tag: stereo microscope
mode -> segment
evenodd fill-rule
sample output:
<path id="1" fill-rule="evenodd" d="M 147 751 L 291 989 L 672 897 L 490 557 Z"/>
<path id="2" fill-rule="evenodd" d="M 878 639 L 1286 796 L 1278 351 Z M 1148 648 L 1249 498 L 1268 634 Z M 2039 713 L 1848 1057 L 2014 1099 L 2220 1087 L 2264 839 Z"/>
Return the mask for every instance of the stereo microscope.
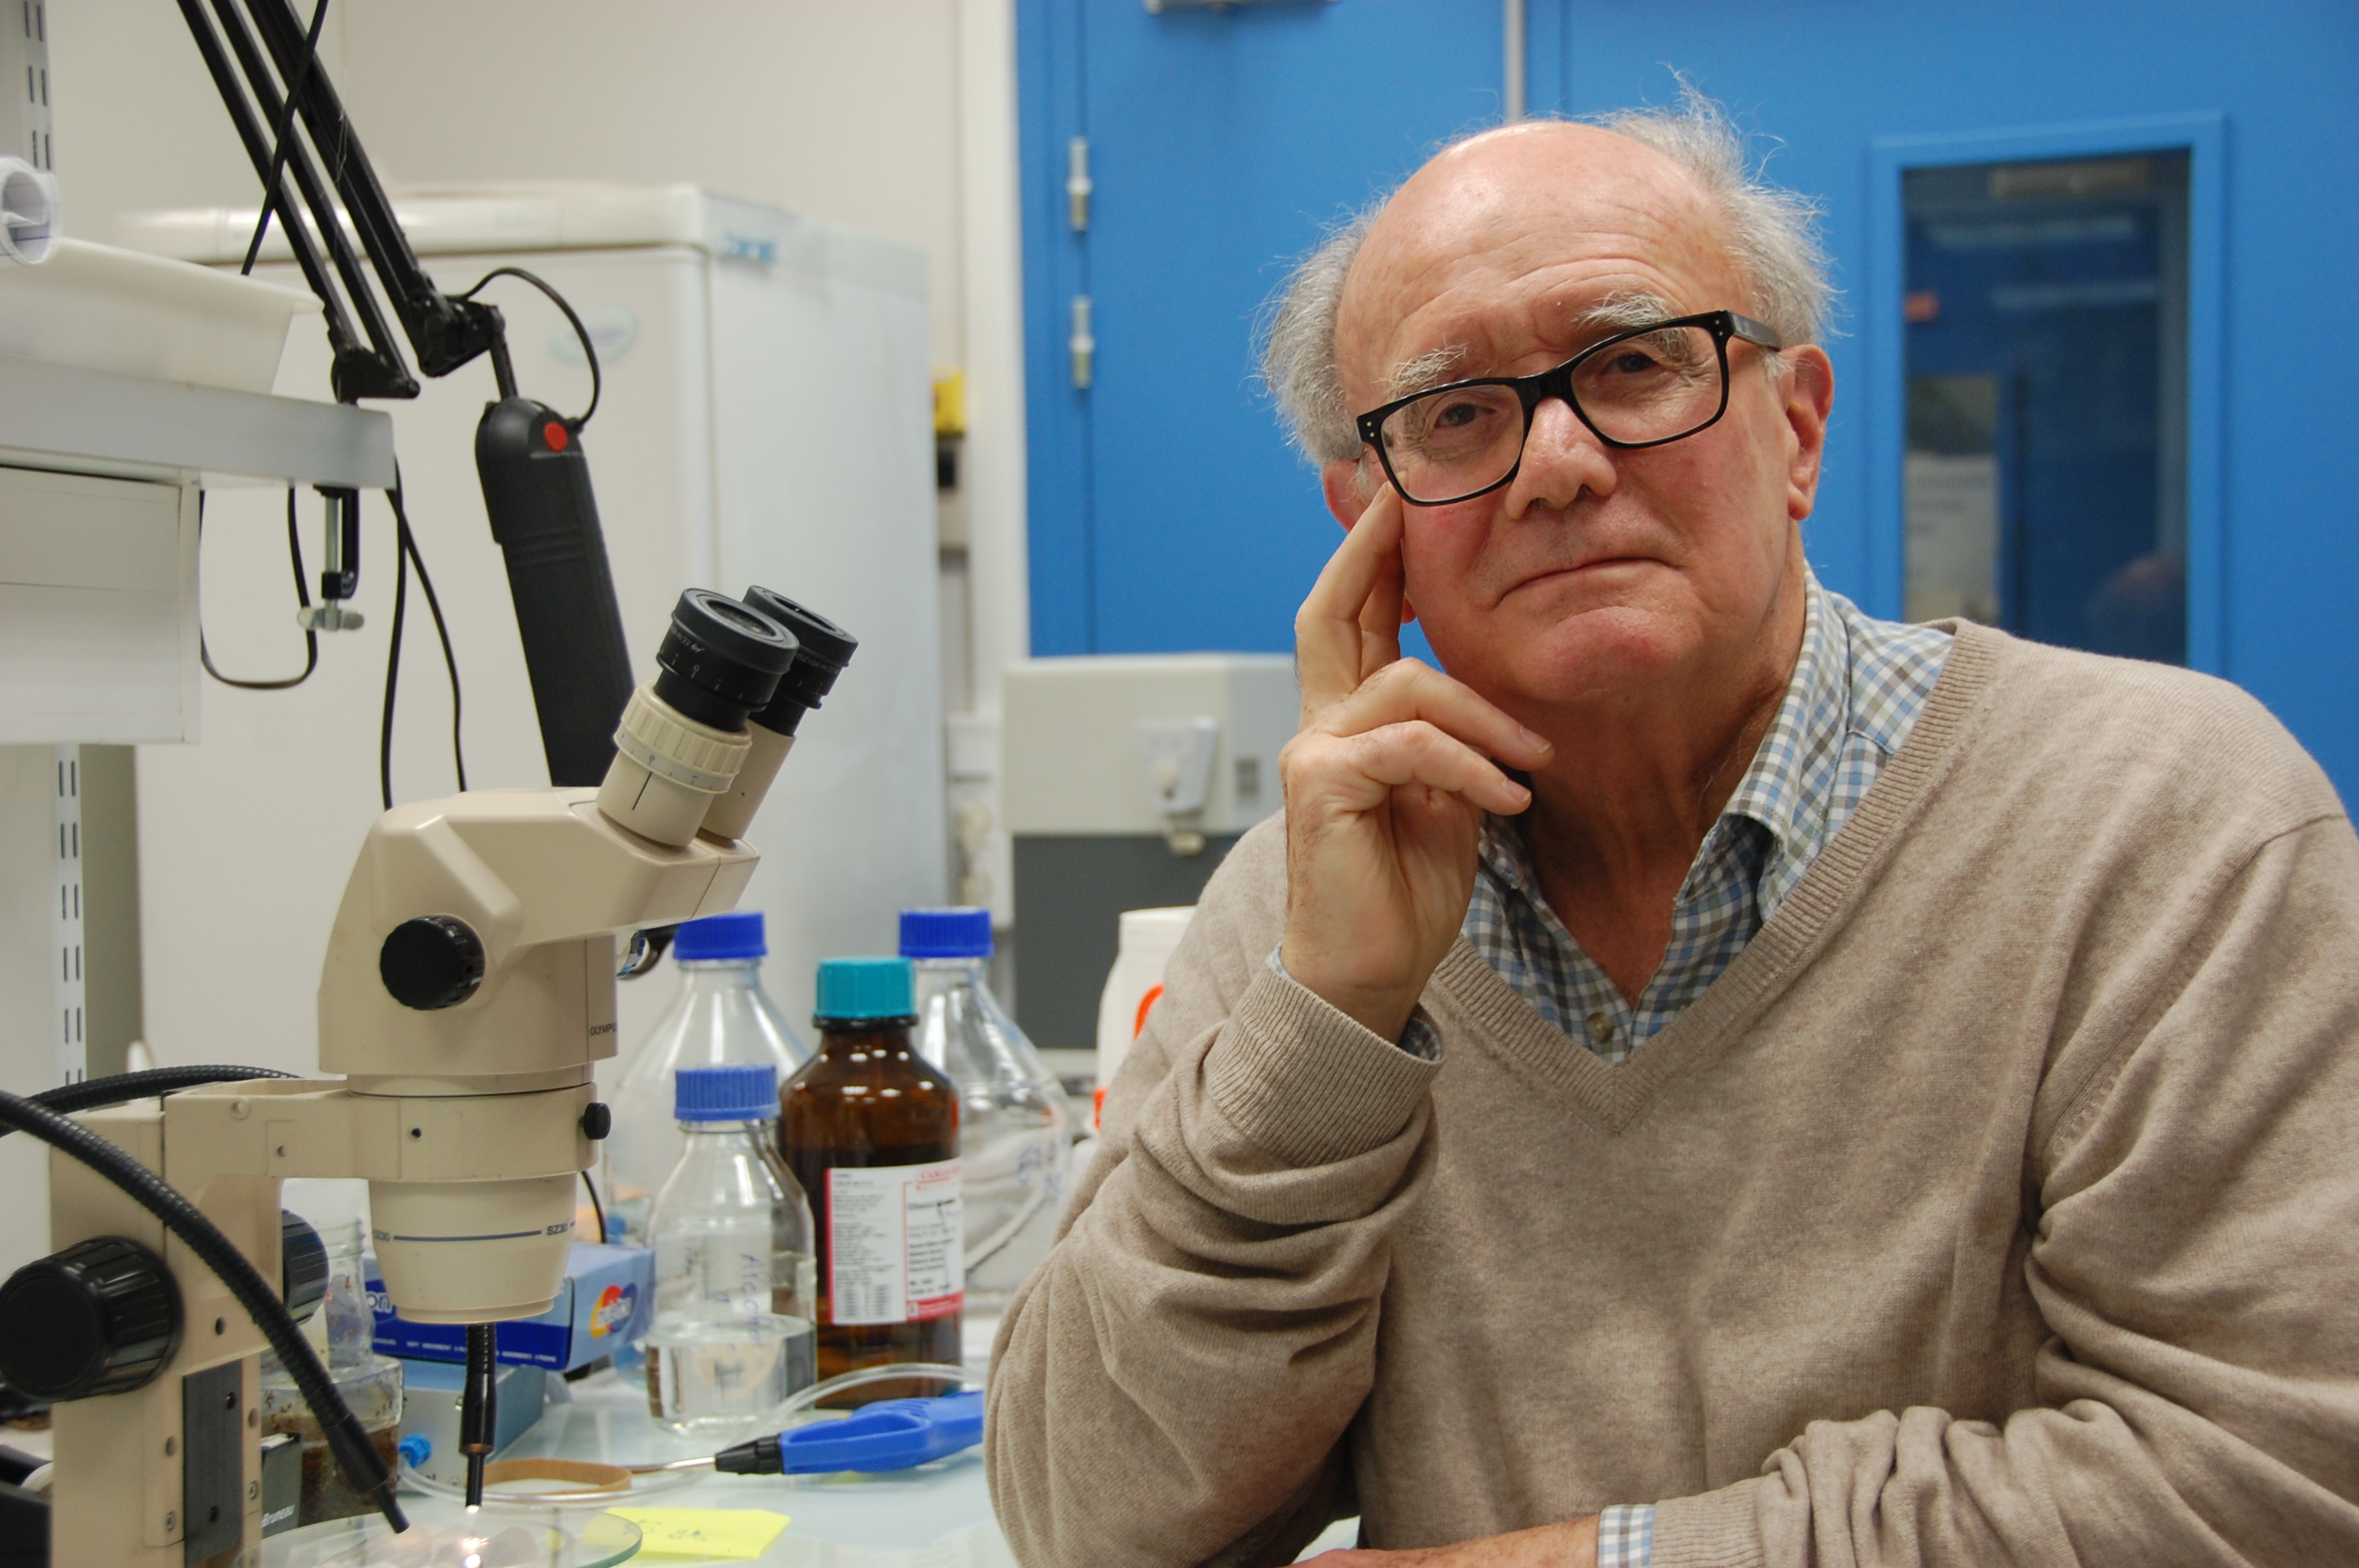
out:
<path id="1" fill-rule="evenodd" d="M 249 1078 L 91 1110 L 67 1123 L 6 1096 L 0 1119 L 51 1141 L 51 1254 L 0 1286 L 0 1370 L 13 1388 L 54 1400 L 53 1563 L 158 1567 L 234 1562 L 261 1540 L 259 1357 L 267 1337 L 305 1389 L 346 1478 L 400 1528 L 392 1480 L 275 1299 L 256 1303 L 245 1265 L 270 1282 L 282 1278 L 280 1180 L 299 1175 L 368 1179 L 373 1243 L 392 1303 L 412 1321 L 484 1325 L 546 1312 L 560 1287 L 573 1235 L 576 1187 L 607 1124 L 592 1065 L 614 1054 L 618 945 L 648 953 L 647 933 L 733 908 L 759 857 L 742 838 L 806 709 L 817 706 L 851 654 L 853 639 L 776 593 L 756 589 L 745 602 L 691 589 L 676 608 L 653 684 L 633 691 L 614 735 L 615 755 L 599 788 L 483 790 L 395 807 L 368 831 L 332 926 L 318 994 L 321 1067 L 341 1079 Z M 491 1333 L 473 1327 L 463 1429 L 477 1498 L 490 1430 Z M 201 1255 L 203 1233 L 134 1173 L 95 1169 L 92 1152 L 53 1122 L 96 1135 L 158 1177 L 241 1255 Z"/>

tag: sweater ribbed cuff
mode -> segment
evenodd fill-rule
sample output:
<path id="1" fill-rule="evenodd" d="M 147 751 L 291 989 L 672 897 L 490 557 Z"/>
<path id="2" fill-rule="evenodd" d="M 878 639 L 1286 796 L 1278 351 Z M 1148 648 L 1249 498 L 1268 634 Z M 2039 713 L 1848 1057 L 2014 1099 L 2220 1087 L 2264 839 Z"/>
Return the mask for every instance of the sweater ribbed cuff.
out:
<path id="1" fill-rule="evenodd" d="M 1375 1034 L 1289 978 L 1267 968 L 1253 979 L 1205 1062 L 1206 1086 L 1216 1107 L 1243 1135 L 1290 1166 L 1308 1167 L 1337 1162 L 1373 1149 L 1399 1134 L 1441 1065 L 1418 1058 Z"/>
<path id="2" fill-rule="evenodd" d="M 1656 1505 L 1649 1568 L 1757 1568 L 1767 1561 L 1758 1516 L 1757 1490 L 1765 1482 L 1755 1477 L 1709 1493 L 1659 1502 Z"/>

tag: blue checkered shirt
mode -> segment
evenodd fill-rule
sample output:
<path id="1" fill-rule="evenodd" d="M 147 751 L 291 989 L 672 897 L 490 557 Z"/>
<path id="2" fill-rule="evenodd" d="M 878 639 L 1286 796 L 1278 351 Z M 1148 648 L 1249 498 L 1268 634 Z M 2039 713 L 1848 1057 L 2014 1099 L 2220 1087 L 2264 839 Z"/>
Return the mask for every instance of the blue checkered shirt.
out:
<path id="1" fill-rule="evenodd" d="M 1462 929 L 1472 946 L 1542 1017 L 1611 1063 L 1624 1060 L 1703 994 L 1771 917 L 1869 791 L 1885 763 L 1898 751 L 1935 684 L 1952 640 L 1946 632 L 1874 620 L 1812 578 L 1806 584 L 1806 620 L 1798 662 L 1775 719 L 1734 793 L 1703 841 L 1674 903 L 1671 941 L 1642 995 L 1630 1001 L 1582 950 L 1545 900 L 1514 818 L 1493 817 L 1486 827 L 1473 899 Z M 1651 1557 L 1652 1504 L 1610 1507 L 1601 1518 L 1597 1568 L 1647 1568 Z M 1437 1054 L 1438 1041 L 1403 1039 L 1405 1047 Z"/>

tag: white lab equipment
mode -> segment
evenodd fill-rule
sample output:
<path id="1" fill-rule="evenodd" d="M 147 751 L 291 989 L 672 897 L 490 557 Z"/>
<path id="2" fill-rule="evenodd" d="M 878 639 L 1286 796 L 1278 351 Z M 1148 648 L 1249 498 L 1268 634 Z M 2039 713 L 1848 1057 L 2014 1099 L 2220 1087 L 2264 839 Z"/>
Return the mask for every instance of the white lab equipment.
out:
<path id="1" fill-rule="evenodd" d="M 777 583 L 869 643 L 778 780 L 772 818 L 807 824 L 766 857 L 740 906 L 766 914 L 776 997 L 790 1018 L 807 1015 L 817 961 L 847 949 L 886 950 L 901 907 L 942 902 L 948 875 L 925 258 L 919 252 L 685 186 L 459 189 L 395 199 L 395 211 L 429 272 L 455 289 L 506 264 L 529 268 L 573 301 L 601 353 L 604 386 L 597 417 L 582 433 L 636 679 L 682 587 Z M 321 670 L 299 689 L 267 693 L 204 687 L 205 746 L 142 753 L 139 796 L 147 1018 L 164 1060 L 256 1062 L 311 1070 L 312 1022 L 286 995 L 248 986 L 219 962 L 214 933 L 233 926 L 299 969 L 319 957 L 333 889 L 245 875 L 238 843 L 268 840 L 290 865 L 341 860 L 380 807 L 376 757 L 395 559 L 386 507 L 364 496 L 364 633 L 323 641 Z M 462 682 L 470 786 L 541 786 L 547 776 L 501 553 L 489 533 L 471 448 L 488 384 L 462 373 L 392 406 L 410 519 L 440 592 Z M 284 492 L 220 491 L 207 496 L 202 613 L 215 662 L 232 675 L 267 674 L 303 662 L 286 563 Z M 391 777 L 397 800 L 451 789 L 450 698 L 415 585 Z M 551 403 L 580 408 L 590 385 L 571 329 L 539 294 L 503 280 L 485 292 L 506 315 L 518 382 Z M 255 227 L 250 206 L 135 216 L 121 230 L 127 244 L 234 271 Z M 315 329 L 292 336 L 277 386 L 303 397 L 328 395 L 328 353 Z M 636 981 L 620 993 L 625 1037 L 643 1038 L 669 999 L 658 982 Z M 257 276 L 297 283 L 274 224 Z M 318 501 L 303 494 L 307 550 Z"/>
<path id="2" fill-rule="evenodd" d="M 1299 701 L 1290 658 L 1277 654 L 1182 654 L 1044 658 L 1011 665 L 1004 682 L 1004 816 L 1012 838 L 1016 922 L 1015 1001 L 1019 1022 L 1058 1071 L 1070 1077 L 1088 1075 L 1101 986 L 1116 952 L 1116 918 L 1127 908 L 1192 903 L 1221 858 L 1243 832 L 1279 808 L 1278 755 L 1298 727 Z"/>
<path id="3" fill-rule="evenodd" d="M 1017 1289 L 1052 1246 L 1068 1193 L 1069 1114 L 1061 1084 L 989 989 L 985 971 L 994 946 L 987 907 L 907 910 L 901 916 L 900 953 L 913 963 L 919 1049 L 958 1087 L 966 1311 L 981 1318 L 1005 1313 Z"/>
<path id="4" fill-rule="evenodd" d="M 778 1078 L 775 1065 L 766 1062 L 684 1067 L 674 1077 L 674 1107 L 682 1136 L 683 1152 L 653 1203 L 647 1222 L 655 1250 L 655 1316 L 645 1344 L 649 1409 L 663 1424 L 680 1433 L 726 1433 L 744 1427 L 816 1379 L 816 1269 L 811 1214 L 805 1195 L 775 1151 Z"/>
<path id="5" fill-rule="evenodd" d="M 648 1207 L 657 1190 L 674 1169 L 684 1145 L 684 1135 L 672 1109 L 675 1074 L 684 1068 L 749 1063 L 770 1064 L 782 1082 L 810 1058 L 810 1051 L 766 994 L 758 973 L 766 947 L 762 913 L 744 911 L 688 923 L 674 936 L 671 952 L 680 975 L 678 998 L 622 1072 L 613 1094 L 614 1123 L 603 1150 L 605 1210 L 610 1227 L 619 1222 L 625 1242 L 647 1245 Z M 775 1122 L 778 1112 L 774 1099 L 766 1117 Z"/>

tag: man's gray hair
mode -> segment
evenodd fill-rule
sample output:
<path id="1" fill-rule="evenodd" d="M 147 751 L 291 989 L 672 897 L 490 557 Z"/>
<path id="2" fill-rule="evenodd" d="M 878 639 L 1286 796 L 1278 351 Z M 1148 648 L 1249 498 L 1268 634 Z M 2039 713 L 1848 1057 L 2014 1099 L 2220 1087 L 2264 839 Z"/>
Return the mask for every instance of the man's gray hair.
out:
<path id="1" fill-rule="evenodd" d="M 1813 199 L 1767 184 L 1749 159 L 1746 139 L 1716 103 L 1685 83 L 1678 108 L 1624 110 L 1585 120 L 1667 155 L 1696 179 L 1718 207 L 1726 227 L 1729 254 L 1753 294 L 1748 312 L 1773 327 L 1788 347 L 1815 342 L 1821 335 L 1834 292 L 1817 228 L 1821 208 Z M 1293 442 L 1316 463 L 1348 460 L 1362 449 L 1351 411 L 1345 405 L 1335 359 L 1335 325 L 1348 273 L 1389 194 L 1339 226 L 1291 274 L 1265 316 L 1263 374 Z"/>

